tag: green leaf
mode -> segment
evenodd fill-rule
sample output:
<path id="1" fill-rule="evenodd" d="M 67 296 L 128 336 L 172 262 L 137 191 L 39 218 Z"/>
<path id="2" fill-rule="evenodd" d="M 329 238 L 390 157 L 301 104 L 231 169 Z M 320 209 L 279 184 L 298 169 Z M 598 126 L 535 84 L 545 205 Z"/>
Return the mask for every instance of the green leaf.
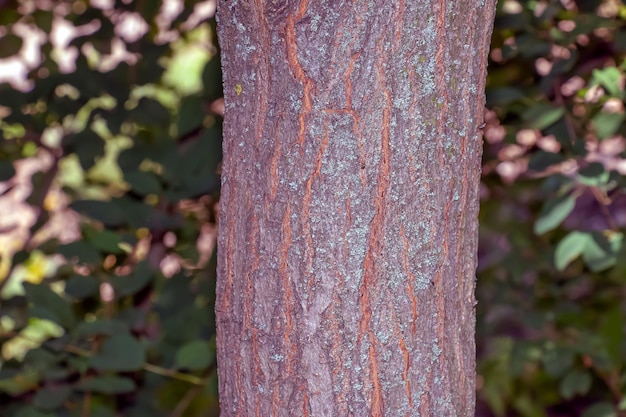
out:
<path id="1" fill-rule="evenodd" d="M 29 370 L 32 370 L 42 374 L 59 364 L 63 360 L 63 356 L 61 353 L 53 352 L 48 349 L 39 347 L 39 348 L 32 349 L 27 352 L 24 358 L 24 363 L 28 365 Z"/>
<path id="2" fill-rule="evenodd" d="M 0 25 L 5 26 L 10 25 L 22 18 L 21 12 L 18 15 L 17 8 L 18 7 L 14 7 L 17 1 L 13 0 L 5 3 L 8 7 L 5 6 L 0 14 Z M 13 5 L 13 9 L 12 8 Z"/>
<path id="3" fill-rule="evenodd" d="M 75 153 L 79 160 L 81 167 L 86 171 L 93 167 L 97 163 L 97 158 L 105 154 L 105 142 L 98 134 L 89 129 L 88 129 L 69 136 L 66 142 L 74 144 L 66 151 L 72 151 Z"/>
<path id="4" fill-rule="evenodd" d="M 145 361 L 145 353 L 144 348 L 136 339 L 129 335 L 114 335 L 103 342 L 101 349 L 97 354 L 90 358 L 89 364 L 95 369 L 102 371 L 114 371 L 123 372 L 139 370 L 143 365 Z"/>
<path id="5" fill-rule="evenodd" d="M 571 367 L 574 360 L 574 352 L 570 349 L 562 347 L 557 347 L 547 351 L 542 358 L 544 368 L 549 375 L 553 377 L 559 377 L 562 375 Z"/>
<path id="6" fill-rule="evenodd" d="M 605 171 L 603 164 L 597 162 L 593 162 L 583 168 L 579 170 L 577 177 L 578 180 L 581 184 L 593 187 L 606 184 L 609 180 L 610 176 L 609 172 Z"/>
<path id="7" fill-rule="evenodd" d="M 489 106 L 505 105 L 513 101 L 522 99 L 525 95 L 521 89 L 508 86 L 503 87 L 493 88 L 487 89 L 486 95 Z"/>
<path id="8" fill-rule="evenodd" d="M 572 194 L 568 194 L 558 198 L 547 201 L 534 225 L 534 230 L 535 234 L 540 235 L 552 230 L 560 225 L 567 217 L 571 212 L 575 206 L 576 196 Z"/>
<path id="9" fill-rule="evenodd" d="M 31 14 L 31 15 L 34 20 L 36 25 L 46 33 L 50 33 L 52 28 L 52 24 L 54 16 L 52 12 L 48 11 L 38 10 Z"/>
<path id="10" fill-rule="evenodd" d="M 132 171 L 124 174 L 126 180 L 129 184 L 131 186 L 132 190 L 141 195 L 157 194 L 161 193 L 162 189 L 161 184 L 158 179 L 154 174 L 148 172 L 138 171 Z"/>
<path id="11" fill-rule="evenodd" d="M 15 174 L 16 173 L 14 168 L 12 162 L 7 160 L 0 160 L 0 181 L 7 181 L 11 179 Z"/>
<path id="12" fill-rule="evenodd" d="M 583 254 L 583 259 L 588 267 L 594 272 L 599 272 L 614 266 L 617 261 L 617 253 L 621 250 L 623 241 L 623 234 L 612 232 L 606 235 L 598 232 L 594 232 L 585 247 Z"/>
<path id="13" fill-rule="evenodd" d="M 560 241 L 555 250 L 554 260 L 557 270 L 562 271 L 575 259 L 580 256 L 583 252 L 587 243 L 590 239 L 590 234 L 581 232 L 575 231 L 570 233 Z"/>
<path id="14" fill-rule="evenodd" d="M 598 333 L 602 338 L 604 345 L 614 364 L 618 364 L 622 362 L 622 356 L 621 351 L 623 335 L 624 317 L 621 308 L 621 306 L 616 304 L 610 310 L 603 313 L 603 321 Z"/>
<path id="15" fill-rule="evenodd" d="M 0 38 L 0 58 L 6 58 L 11 57 L 19 53 L 22 47 L 23 42 L 21 37 L 11 34 L 6 34 Z"/>
<path id="16" fill-rule="evenodd" d="M 139 100 L 137 105 L 130 113 L 132 119 L 138 123 L 148 126 L 162 126 L 167 125 L 170 121 L 170 112 L 158 101 L 148 97 L 144 97 Z"/>
<path id="17" fill-rule="evenodd" d="M 215 352 L 209 342 L 197 340 L 186 344 L 177 350 L 175 362 L 178 368 L 190 370 L 202 370 L 208 368 L 212 363 L 215 356 Z"/>
<path id="18" fill-rule="evenodd" d="M 97 231 L 93 229 L 85 229 L 84 232 L 85 238 L 97 248 L 104 253 L 119 254 L 124 253 L 120 246 L 122 240 L 119 234 L 109 230 Z"/>
<path id="19" fill-rule="evenodd" d="M 102 222 L 106 226 L 110 226 L 114 227 L 122 225 L 125 223 L 125 213 L 115 204 L 106 201 L 84 200 L 78 200 L 70 204 L 70 208 L 82 214 Z"/>
<path id="20" fill-rule="evenodd" d="M 125 323 L 109 319 L 101 319 L 91 322 L 81 322 L 76 328 L 74 332 L 75 336 L 79 338 L 86 338 L 99 335 L 105 335 L 109 336 L 129 334 L 129 328 Z"/>
<path id="21" fill-rule="evenodd" d="M 528 165 L 528 169 L 534 171 L 542 171 L 549 167 L 562 162 L 566 159 L 562 154 L 542 151 L 538 151 L 533 153 L 531 157 Z"/>
<path id="22" fill-rule="evenodd" d="M 179 136 L 183 136 L 202 126 L 202 124 L 206 114 L 202 106 L 202 99 L 198 96 L 184 97 L 180 105 L 180 109 L 178 113 L 177 130 Z"/>
<path id="23" fill-rule="evenodd" d="M 591 85 L 600 85 L 611 95 L 617 97 L 621 97 L 621 73 L 618 68 L 612 66 L 608 66 L 603 69 L 594 69 L 592 73 L 592 78 Z"/>
<path id="24" fill-rule="evenodd" d="M 40 411 L 35 408 L 31 406 L 27 406 L 25 407 L 20 409 L 15 415 L 15 417 L 57 417 L 57 414 L 55 413 Z"/>
<path id="25" fill-rule="evenodd" d="M 31 305 L 31 314 L 36 317 L 50 320 L 66 328 L 72 328 L 75 324 L 75 318 L 70 304 L 64 299 L 50 289 L 47 285 L 41 284 L 36 285 L 24 281 L 23 285 L 27 299 Z"/>
<path id="26" fill-rule="evenodd" d="M 62 406 L 64 402 L 68 399 L 72 391 L 70 387 L 66 385 L 58 385 L 56 386 L 50 386 L 42 388 L 38 391 L 33 399 L 33 405 L 39 409 L 44 410 L 53 410 Z"/>
<path id="27" fill-rule="evenodd" d="M 614 406 L 610 403 L 601 402 L 603 403 L 597 403 L 589 407 L 583 412 L 581 417 L 617 417 L 618 415 L 616 411 Z"/>
<path id="28" fill-rule="evenodd" d="M 100 283 L 97 278 L 90 276 L 84 276 L 75 274 L 68 279 L 65 286 L 65 293 L 77 300 L 89 297 L 97 296 L 99 292 Z"/>
<path id="29" fill-rule="evenodd" d="M 58 247 L 58 252 L 70 261 L 76 259 L 78 263 L 87 264 L 97 264 L 103 260 L 100 253 L 92 244 L 82 240 L 72 242 Z"/>
<path id="30" fill-rule="evenodd" d="M 577 395 L 583 395 L 587 394 L 592 384 L 592 379 L 589 373 L 574 369 L 569 371 L 561 381 L 559 387 L 559 391 L 565 399 L 570 399 Z"/>
<path id="31" fill-rule="evenodd" d="M 127 276 L 117 276 L 111 277 L 111 283 L 115 290 L 116 297 L 123 297 L 133 295 L 145 288 L 149 284 L 151 283 L 154 277 L 154 272 L 145 260 L 137 264 L 133 273 Z"/>
<path id="32" fill-rule="evenodd" d="M 527 121 L 527 127 L 540 130 L 546 128 L 557 122 L 565 113 L 565 107 L 555 107 L 545 104 L 539 104 L 532 107 L 522 115 L 522 118 Z"/>
<path id="33" fill-rule="evenodd" d="M 79 391 L 95 392 L 98 393 L 111 395 L 128 393 L 135 390 L 136 386 L 132 379 L 124 377 L 114 376 L 99 376 L 91 378 L 86 378 L 81 380 L 75 385 L 75 389 Z"/>
<path id="34" fill-rule="evenodd" d="M 609 137 L 614 135 L 620 128 L 624 120 L 625 116 L 623 113 L 614 113 L 600 112 L 593 117 L 593 125 L 599 139 L 605 139 Z"/>

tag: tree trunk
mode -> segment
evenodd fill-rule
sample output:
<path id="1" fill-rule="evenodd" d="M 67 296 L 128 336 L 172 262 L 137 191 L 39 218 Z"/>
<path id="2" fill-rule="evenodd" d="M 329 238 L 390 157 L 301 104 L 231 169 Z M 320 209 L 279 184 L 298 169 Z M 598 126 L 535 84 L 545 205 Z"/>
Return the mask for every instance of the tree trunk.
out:
<path id="1" fill-rule="evenodd" d="M 225 97 L 223 184 L 220 207 L 219 265 L 216 308 L 220 398 L 222 416 L 472 416 L 475 402 L 475 282 L 478 200 L 486 63 L 495 6 L 494 0 L 299 0 L 221 0 L 218 10 Z"/>

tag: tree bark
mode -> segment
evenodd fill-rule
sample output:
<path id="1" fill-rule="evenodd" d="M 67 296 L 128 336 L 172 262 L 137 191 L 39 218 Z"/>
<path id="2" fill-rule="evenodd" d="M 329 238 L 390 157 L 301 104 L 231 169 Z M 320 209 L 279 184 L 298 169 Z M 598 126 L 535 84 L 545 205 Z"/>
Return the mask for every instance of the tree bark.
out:
<path id="1" fill-rule="evenodd" d="M 475 283 L 478 200 L 487 55 L 495 7 L 494 0 L 221 0 L 217 9 L 224 79 L 225 110 L 216 315 L 221 412 L 223 416 L 472 416 L 475 404 Z"/>

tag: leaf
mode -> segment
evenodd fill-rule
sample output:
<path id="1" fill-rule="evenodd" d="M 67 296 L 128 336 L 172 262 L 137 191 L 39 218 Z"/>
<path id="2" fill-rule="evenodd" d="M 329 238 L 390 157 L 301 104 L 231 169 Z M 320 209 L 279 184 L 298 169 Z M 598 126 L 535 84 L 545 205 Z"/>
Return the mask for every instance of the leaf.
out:
<path id="1" fill-rule="evenodd" d="M 125 224 L 125 213 L 121 208 L 112 202 L 91 200 L 78 200 L 70 204 L 70 208 L 71 208 L 79 213 L 90 217 L 101 222 L 106 226 L 119 226 Z"/>
<path id="2" fill-rule="evenodd" d="M 74 332 L 75 336 L 79 338 L 85 338 L 100 335 L 104 335 L 109 336 L 129 334 L 129 328 L 125 323 L 109 319 L 101 319 L 91 322 L 81 322 L 76 328 Z"/>
<path id="3" fill-rule="evenodd" d="M 38 10 L 31 14 L 34 20 L 36 25 L 46 33 L 50 33 L 52 28 L 52 24 L 54 16 L 52 12 L 42 10 Z"/>
<path id="4" fill-rule="evenodd" d="M 70 261 L 76 259 L 78 263 L 87 264 L 96 264 L 101 263 L 102 259 L 100 252 L 91 244 L 85 241 L 80 240 L 59 246 L 58 252 Z"/>
<path id="5" fill-rule="evenodd" d="M 36 317 L 50 320 L 66 328 L 72 328 L 75 324 L 75 318 L 70 304 L 46 285 L 41 284 L 37 285 L 26 282 L 23 285 L 27 299 L 31 305 L 31 314 Z"/>
<path id="6" fill-rule="evenodd" d="M 588 267 L 594 272 L 598 272 L 611 267 L 617 262 L 617 253 L 622 249 L 623 233 L 611 233 L 606 235 L 598 232 L 594 232 L 585 247 L 583 254 L 583 259 Z"/>
<path id="7" fill-rule="evenodd" d="M 539 104 L 532 107 L 522 115 L 522 118 L 527 121 L 527 127 L 540 130 L 546 128 L 555 123 L 565 114 L 565 107 L 555 107 L 545 104 Z"/>
<path id="8" fill-rule="evenodd" d="M 504 87 L 492 88 L 487 89 L 487 101 L 491 107 L 492 106 L 505 105 L 511 102 L 522 99 L 525 95 L 521 89 L 508 86 Z"/>
<path id="9" fill-rule="evenodd" d="M 538 151 L 533 153 L 531 157 L 528 165 L 528 169 L 534 171 L 542 171 L 551 166 L 562 162 L 566 159 L 562 154 L 542 151 Z"/>
<path id="10" fill-rule="evenodd" d="M 11 161 L 5 160 L 0 160 L 0 181 L 6 181 L 10 180 L 14 176 L 16 172 Z"/>
<path id="11" fill-rule="evenodd" d="M 568 348 L 558 347 L 557 348 L 551 349 L 546 352 L 542 358 L 543 364 L 546 371 L 551 377 L 558 377 L 564 374 L 571 366 L 574 360 L 574 352 Z"/>
<path id="12" fill-rule="evenodd" d="M 73 275 L 66 281 L 65 288 L 65 293 L 77 300 L 98 295 L 99 291 L 100 283 L 97 278 L 91 276 Z"/>
<path id="13" fill-rule="evenodd" d="M 565 399 L 570 399 L 577 395 L 584 395 L 588 393 L 592 383 L 592 379 L 589 373 L 574 369 L 569 371 L 559 384 L 559 391 Z"/>
<path id="14" fill-rule="evenodd" d="M 72 391 L 70 387 L 66 385 L 61 385 L 57 386 L 51 386 L 40 389 L 33 398 L 33 405 L 39 409 L 44 410 L 53 410 L 62 406 L 64 402 L 68 399 Z"/>
<path id="15" fill-rule="evenodd" d="M 0 58 L 6 58 L 11 57 L 15 55 L 21 51 L 23 41 L 21 37 L 11 34 L 6 34 L 0 38 Z"/>
<path id="16" fill-rule="evenodd" d="M 25 407 L 20 409 L 15 415 L 15 417 L 57 417 L 57 414 L 48 412 L 40 411 L 35 408 L 31 406 L 27 406 Z"/>
<path id="17" fill-rule="evenodd" d="M 178 215 L 169 213 L 162 209 L 139 202 L 128 197 L 123 197 L 116 200 L 116 205 L 123 210 L 125 217 L 125 223 L 134 228 L 152 228 L 157 227 L 161 230 L 165 230 L 171 228 L 175 228 L 178 224 Z"/>
<path id="18" fill-rule="evenodd" d="M 197 340 L 184 345 L 177 350 L 175 362 L 177 367 L 182 369 L 193 370 L 202 370 L 208 368 L 212 363 L 215 356 L 215 352 L 209 342 Z"/>
<path id="19" fill-rule="evenodd" d="M 622 313 L 621 306 L 616 304 L 608 311 L 604 312 L 602 325 L 598 330 L 598 334 L 602 337 L 604 345 L 614 364 L 618 364 L 622 362 L 622 356 L 621 351 L 623 335 L 624 317 Z"/>
<path id="20" fill-rule="evenodd" d="M 581 184 L 593 187 L 593 186 L 597 186 L 602 185 L 607 183 L 610 177 L 609 172 L 605 171 L 603 164 L 597 162 L 593 162 L 578 171 L 577 179 Z"/>
<path id="21" fill-rule="evenodd" d="M 205 111 L 203 110 L 201 97 L 197 96 L 192 96 L 183 98 L 180 105 L 180 109 L 178 113 L 177 130 L 179 136 L 183 136 L 202 126 L 202 123 L 206 115 Z"/>
<path id="22" fill-rule="evenodd" d="M 612 66 L 608 66 L 603 69 L 594 69 L 592 73 L 592 78 L 591 85 L 600 85 L 611 95 L 617 97 L 621 97 L 622 88 L 620 87 L 621 83 L 621 79 L 622 75 L 618 68 Z"/>
<path id="23" fill-rule="evenodd" d="M 48 349 L 39 347 L 28 351 L 24 357 L 24 363 L 28 364 L 28 368 L 41 374 L 54 367 L 63 360 L 63 355 L 59 353 L 54 353 Z"/>
<path id="24" fill-rule="evenodd" d="M 8 5 L 8 7 L 6 6 L 2 9 L 2 13 L 0 13 L 0 26 L 6 26 L 12 24 L 22 18 L 21 12 L 18 15 L 17 7 L 11 8 L 11 6 L 16 6 L 14 5 L 18 2 L 14 0 L 12 1 L 5 1 L 4 5 Z"/>
<path id="25" fill-rule="evenodd" d="M 575 259 L 582 254 L 590 237 L 588 233 L 575 231 L 570 233 L 560 241 L 555 250 L 554 260 L 557 270 L 562 271 Z"/>
<path id="26" fill-rule="evenodd" d="M 119 234 L 108 230 L 97 231 L 92 229 L 85 229 L 84 233 L 87 240 L 91 243 L 98 249 L 104 253 L 119 254 L 124 253 L 120 246 L 122 240 Z"/>
<path id="27" fill-rule="evenodd" d="M 148 172 L 138 171 L 132 171 L 124 174 L 126 180 L 129 184 L 131 186 L 132 190 L 141 195 L 158 194 L 162 191 L 161 184 L 158 179 L 154 174 Z"/>
<path id="28" fill-rule="evenodd" d="M 62 143 L 67 153 L 75 153 L 82 168 L 86 171 L 92 167 L 93 167 L 96 162 L 96 158 L 103 155 L 105 151 L 104 141 L 102 139 L 97 133 L 90 129 L 85 129 L 85 130 L 65 136 Z"/>
<path id="29" fill-rule="evenodd" d="M 602 403 L 597 403 L 589 407 L 583 412 L 581 417 L 617 417 L 618 415 L 616 411 L 614 406 L 610 403 L 600 402 Z"/>
<path id="30" fill-rule="evenodd" d="M 121 372 L 134 371 L 142 368 L 145 361 L 145 353 L 144 348 L 136 339 L 129 335 L 114 335 L 103 342 L 101 349 L 97 354 L 90 358 L 90 366 L 101 371 L 116 371 Z"/>
<path id="31" fill-rule="evenodd" d="M 142 261 L 137 264 L 133 273 L 127 276 L 117 276 L 111 277 L 111 283 L 115 290 L 116 297 L 123 297 L 133 295 L 145 288 L 149 284 L 151 283 L 154 277 L 154 272 L 150 267 L 146 261 Z"/>
<path id="32" fill-rule="evenodd" d="M 605 139 L 609 137 L 614 135 L 620 128 L 624 120 L 625 116 L 623 113 L 614 113 L 600 112 L 593 117 L 593 125 L 599 139 Z"/>
<path id="33" fill-rule="evenodd" d="M 575 206 L 576 196 L 572 194 L 568 194 L 556 199 L 550 200 L 545 204 L 534 225 L 534 230 L 535 234 L 540 235 L 552 230 L 560 225 L 567 217 L 571 212 Z"/>
<path id="34" fill-rule="evenodd" d="M 95 392 L 98 393 L 111 395 L 128 393 L 134 391 L 136 387 L 135 383 L 130 378 L 115 376 L 99 376 L 91 378 L 86 378 L 81 380 L 75 385 L 75 389 L 79 391 Z"/>
<path id="35" fill-rule="evenodd" d="M 130 113 L 132 119 L 138 123 L 148 126 L 162 126 L 167 125 L 170 121 L 170 114 L 167 108 L 164 107 L 159 101 L 146 97 L 142 97 L 135 108 Z"/>

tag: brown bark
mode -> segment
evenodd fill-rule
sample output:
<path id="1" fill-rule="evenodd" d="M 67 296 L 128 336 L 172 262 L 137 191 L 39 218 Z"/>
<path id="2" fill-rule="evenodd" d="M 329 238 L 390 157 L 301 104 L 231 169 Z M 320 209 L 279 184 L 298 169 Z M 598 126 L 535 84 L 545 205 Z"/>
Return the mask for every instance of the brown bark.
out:
<path id="1" fill-rule="evenodd" d="M 217 310 L 220 402 L 223 416 L 472 416 L 475 400 L 474 290 L 476 261 L 478 197 L 486 62 L 495 4 L 492 0 L 300 0 L 222 0 L 217 10 L 224 76 L 225 106 L 223 184 L 220 207 L 219 267 Z"/>

